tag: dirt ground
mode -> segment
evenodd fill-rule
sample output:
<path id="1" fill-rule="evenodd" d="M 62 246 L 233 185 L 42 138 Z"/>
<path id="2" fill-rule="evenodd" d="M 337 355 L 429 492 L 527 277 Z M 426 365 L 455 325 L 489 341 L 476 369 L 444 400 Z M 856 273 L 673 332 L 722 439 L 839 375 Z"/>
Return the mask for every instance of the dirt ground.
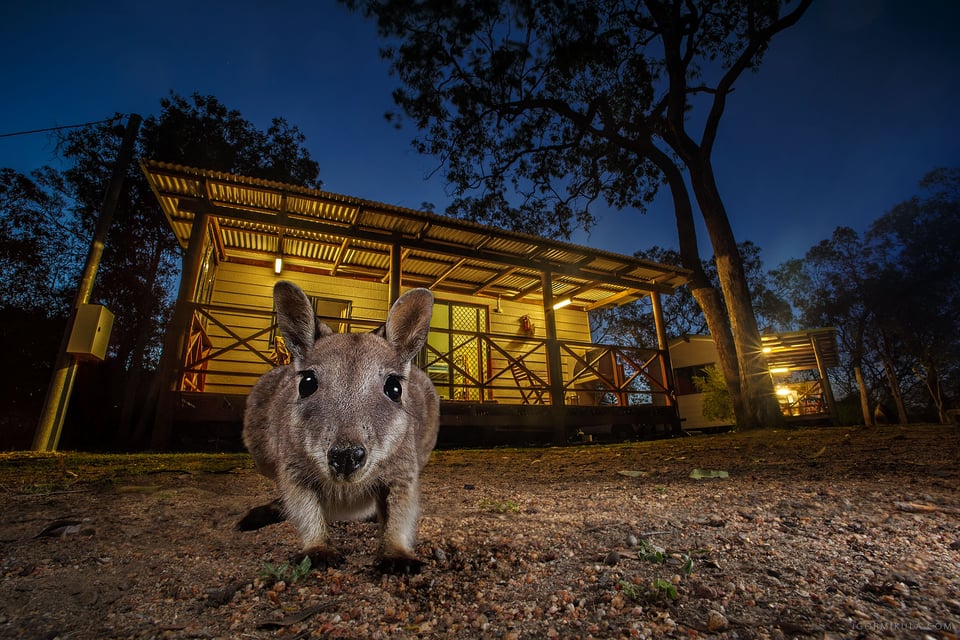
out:
<path id="1" fill-rule="evenodd" d="M 247 456 L 119 456 L 2 454 L 0 462 L 0 638 L 634 638 L 881 638 L 886 637 L 957 638 L 960 630 L 960 431 L 957 427 L 914 425 L 901 427 L 771 430 L 623 444 L 547 448 L 437 451 L 424 473 L 419 552 L 428 563 L 420 576 L 382 576 L 373 569 L 376 525 L 365 523 L 337 524 L 334 537 L 348 558 L 344 567 L 301 574 L 283 563 L 297 550 L 296 534 L 287 522 L 244 534 L 233 527 L 248 508 L 274 498 L 273 487 L 255 473 Z"/>

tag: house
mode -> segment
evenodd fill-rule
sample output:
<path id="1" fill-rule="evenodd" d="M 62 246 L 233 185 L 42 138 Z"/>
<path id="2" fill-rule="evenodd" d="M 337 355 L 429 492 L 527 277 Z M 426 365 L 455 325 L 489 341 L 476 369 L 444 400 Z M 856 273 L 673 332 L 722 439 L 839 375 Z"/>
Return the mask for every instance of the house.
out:
<path id="1" fill-rule="evenodd" d="M 149 161 L 140 165 L 178 242 L 185 251 L 181 281 L 160 370 L 164 396 L 158 404 L 155 446 L 193 446 L 213 433 L 237 440 L 246 395 L 259 376 L 287 358 L 273 309 L 272 286 L 279 278 L 297 283 L 310 296 L 317 314 L 336 331 L 370 331 L 383 322 L 392 302 L 408 287 L 428 287 L 436 300 L 429 342 L 417 362 L 432 378 L 442 399 L 441 441 L 460 442 L 538 436 L 559 442 L 584 425 L 613 424 L 679 429 L 666 337 L 644 349 L 591 343 L 589 311 L 651 295 L 658 325 L 662 327 L 659 300 L 689 279 L 685 270 L 635 258 L 376 202 L 237 175 Z"/>
<path id="2" fill-rule="evenodd" d="M 840 366 L 834 327 L 782 333 L 766 333 L 761 336 L 761 344 L 782 413 L 788 422 L 820 422 L 837 423 L 837 412 L 827 369 Z M 691 430 L 710 429 L 732 425 L 732 421 L 707 418 L 703 415 L 704 394 L 696 387 L 695 378 L 704 378 L 706 368 L 717 364 L 717 350 L 712 336 L 692 335 L 674 339 L 669 342 L 670 359 L 673 367 L 678 410 L 685 429 Z"/>

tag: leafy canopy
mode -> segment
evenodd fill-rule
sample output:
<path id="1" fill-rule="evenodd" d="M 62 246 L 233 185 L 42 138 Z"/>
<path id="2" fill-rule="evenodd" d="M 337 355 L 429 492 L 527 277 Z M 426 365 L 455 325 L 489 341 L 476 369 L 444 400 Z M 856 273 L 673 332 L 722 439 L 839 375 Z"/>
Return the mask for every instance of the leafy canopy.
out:
<path id="1" fill-rule="evenodd" d="M 662 176 L 649 159 L 656 137 L 686 137 L 671 118 L 698 104 L 700 97 L 724 94 L 732 87 L 703 87 L 701 78 L 711 71 L 756 66 L 765 48 L 769 29 L 778 18 L 781 1 L 662 2 L 590 1 L 527 2 L 514 0 L 457 3 L 411 0 L 346 0 L 346 4 L 376 18 L 380 34 L 390 44 L 382 50 L 403 86 L 394 92 L 395 102 L 421 132 L 414 144 L 419 151 L 439 158 L 447 179 L 457 195 L 448 212 L 514 229 L 567 236 L 576 225 L 587 227 L 595 221 L 590 206 L 601 200 L 616 208 L 643 209 L 650 203 Z M 680 84 L 666 72 L 670 63 L 685 76 Z"/>

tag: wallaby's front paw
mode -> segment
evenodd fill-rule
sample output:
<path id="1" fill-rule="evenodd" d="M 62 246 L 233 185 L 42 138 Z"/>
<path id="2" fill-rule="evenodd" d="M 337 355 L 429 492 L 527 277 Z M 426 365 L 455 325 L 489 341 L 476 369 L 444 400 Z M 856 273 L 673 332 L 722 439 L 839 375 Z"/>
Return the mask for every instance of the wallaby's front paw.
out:
<path id="1" fill-rule="evenodd" d="M 305 550 L 299 553 L 294 556 L 293 563 L 298 565 L 303 561 L 304 557 L 309 557 L 311 561 L 311 568 L 318 570 L 323 570 L 327 568 L 337 568 L 345 561 L 345 557 L 335 549 L 327 547 L 315 547 Z"/>
<path id="2" fill-rule="evenodd" d="M 406 575 L 412 575 L 419 574 L 426 563 L 416 558 L 403 556 L 401 557 L 379 557 L 375 563 L 375 568 L 384 573 Z"/>

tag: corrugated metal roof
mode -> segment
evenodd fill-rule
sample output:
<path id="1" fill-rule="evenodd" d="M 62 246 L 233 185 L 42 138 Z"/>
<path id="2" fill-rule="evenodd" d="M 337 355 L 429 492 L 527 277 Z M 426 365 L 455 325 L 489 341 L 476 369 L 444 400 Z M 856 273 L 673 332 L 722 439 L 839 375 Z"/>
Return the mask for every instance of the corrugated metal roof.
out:
<path id="1" fill-rule="evenodd" d="M 781 368 L 791 370 L 818 370 L 818 357 L 824 368 L 838 367 L 840 363 L 835 328 L 831 327 L 790 332 L 765 334 L 761 335 L 762 348 L 768 364 L 771 369 Z"/>
<path id="2" fill-rule="evenodd" d="M 620 304 L 655 290 L 666 293 L 689 280 L 687 270 L 578 245 L 505 230 L 430 213 L 277 182 L 152 161 L 140 164 L 180 244 L 187 247 L 195 213 L 205 208 L 218 223 L 214 226 L 227 259 L 262 260 L 266 268 L 272 266 L 279 245 L 285 259 L 303 268 L 388 280 L 391 248 L 397 247 L 404 257 L 401 267 L 403 286 L 430 286 L 438 291 L 474 292 L 491 297 L 542 300 L 541 274 L 551 273 L 554 297 L 574 294 L 574 303 L 589 308 L 610 304 Z"/>

